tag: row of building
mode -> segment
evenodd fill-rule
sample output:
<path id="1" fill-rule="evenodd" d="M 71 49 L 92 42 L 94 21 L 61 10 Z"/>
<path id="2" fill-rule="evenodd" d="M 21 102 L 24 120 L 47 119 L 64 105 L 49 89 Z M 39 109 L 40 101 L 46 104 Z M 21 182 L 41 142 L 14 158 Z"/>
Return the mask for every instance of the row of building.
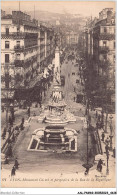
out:
<path id="1" fill-rule="evenodd" d="M 56 42 L 59 42 L 59 47 L 61 51 L 68 45 L 73 45 L 78 43 L 78 35 L 74 32 L 70 32 L 66 33 L 64 29 L 60 24 L 55 26 L 51 26 L 39 23 L 36 19 L 31 19 L 31 16 L 21 11 L 12 11 L 11 15 L 6 14 L 4 11 L 1 11 L 1 73 L 2 95 L 2 99 L 14 99 L 15 90 L 32 88 L 40 78 L 43 74 L 46 78 L 46 72 L 48 75 L 48 65 L 51 69 L 53 67 L 49 65 L 52 64 L 54 59 Z M 56 37 L 59 37 L 59 40 L 56 40 Z"/>
<path id="2" fill-rule="evenodd" d="M 30 15 L 28 15 L 20 11 L 13 11 L 11 15 L 6 15 L 2 10 L 1 17 L 1 73 L 2 95 L 2 99 L 6 98 L 7 95 L 11 100 L 14 95 L 16 89 L 23 88 L 30 88 L 31 81 L 35 80 L 39 80 L 40 75 L 45 71 L 52 62 L 54 57 L 55 47 L 55 33 L 53 27 L 48 27 L 45 25 L 39 24 L 36 19 L 31 19 Z"/>
<path id="3" fill-rule="evenodd" d="M 90 64 L 100 77 L 108 76 L 108 81 L 109 82 L 105 81 L 107 85 L 107 89 L 109 89 L 112 91 L 111 96 L 111 101 L 116 101 L 114 100 L 115 88 L 115 79 L 114 81 L 115 75 L 115 30 L 116 32 L 115 25 L 115 13 L 112 8 L 105 8 L 99 13 L 99 17 L 92 20 L 92 18 L 89 20 L 80 35 L 79 38 L 80 49 L 82 50 L 88 66 L 88 64 Z"/>
<path id="4" fill-rule="evenodd" d="M 78 44 L 78 40 L 79 36 L 77 32 L 71 31 L 67 32 L 66 33 L 66 44 L 69 46 L 77 46 Z"/>

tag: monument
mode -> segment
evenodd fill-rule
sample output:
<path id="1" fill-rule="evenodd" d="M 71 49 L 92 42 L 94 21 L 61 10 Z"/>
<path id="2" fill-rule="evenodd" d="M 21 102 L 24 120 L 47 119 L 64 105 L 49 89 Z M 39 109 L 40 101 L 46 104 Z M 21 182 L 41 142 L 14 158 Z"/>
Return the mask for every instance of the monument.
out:
<path id="1" fill-rule="evenodd" d="M 76 122 L 76 119 L 73 114 L 70 113 L 66 108 L 66 104 L 64 99 L 64 95 L 61 86 L 61 80 L 60 73 L 61 75 L 60 64 L 60 51 L 58 45 L 59 44 L 56 44 L 55 57 L 54 72 L 52 92 L 50 96 L 50 99 L 48 103 L 47 109 L 44 110 L 38 118 L 38 122 L 45 124 L 43 125 L 48 124 L 45 127 L 34 130 L 31 140 L 29 144 L 28 149 L 30 151 L 59 151 L 63 152 L 70 151 L 77 151 L 77 134 L 76 130 L 69 128 L 65 128 L 64 126 L 71 122 Z"/>
<path id="2" fill-rule="evenodd" d="M 62 152 L 70 151 L 75 152 L 77 151 L 77 133 L 74 129 L 64 128 L 64 126 L 45 126 L 47 127 L 43 128 L 36 129 L 32 135 L 32 137 L 28 147 L 28 151 L 41 151 L 41 152 L 45 151 Z"/>
<path id="3" fill-rule="evenodd" d="M 45 123 L 60 125 L 65 125 L 70 122 L 76 122 L 76 119 L 73 114 L 70 113 L 66 108 L 67 105 L 66 104 L 64 99 L 64 95 L 62 90 L 61 85 L 60 72 L 61 74 L 60 65 L 60 53 L 59 48 L 60 47 L 56 46 L 55 55 L 54 73 L 53 83 L 53 87 L 50 99 L 48 103 L 48 110 L 44 111 L 39 117 L 38 119 L 39 121 L 43 121 L 43 119 Z"/>

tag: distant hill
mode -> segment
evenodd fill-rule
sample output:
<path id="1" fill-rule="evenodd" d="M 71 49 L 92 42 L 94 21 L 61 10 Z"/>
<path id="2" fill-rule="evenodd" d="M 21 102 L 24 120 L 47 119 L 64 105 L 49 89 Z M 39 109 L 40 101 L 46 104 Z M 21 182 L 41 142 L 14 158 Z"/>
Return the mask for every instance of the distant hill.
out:
<path id="1" fill-rule="evenodd" d="M 46 11 L 37 11 L 36 9 L 35 14 L 35 18 L 40 21 L 48 22 L 48 21 L 55 24 L 55 23 L 57 19 L 61 20 L 61 18 L 65 16 L 63 15 L 65 14 L 53 13 Z M 34 17 L 34 11 L 32 11 L 28 12 L 29 16 L 30 14 L 33 19 Z"/>
<path id="2" fill-rule="evenodd" d="M 66 13 L 68 14 L 53 13 L 46 11 L 40 11 L 36 10 L 35 13 L 35 18 L 39 20 L 40 21 L 50 21 L 56 23 L 54 22 L 58 19 L 61 21 L 59 22 L 68 21 L 72 19 L 73 21 L 73 19 L 78 21 L 79 18 L 79 22 L 83 19 L 85 18 L 81 16 L 83 15 L 77 14 L 73 14 L 75 15 L 70 14 Z M 34 11 L 29 11 L 28 14 L 31 15 L 32 18 L 34 18 Z"/>
<path id="3" fill-rule="evenodd" d="M 70 14 L 66 13 L 68 14 L 53 13 L 46 11 L 37 11 L 36 9 L 35 14 L 35 19 L 37 19 L 40 23 L 42 22 L 50 24 L 54 26 L 56 25 L 56 20 L 59 20 L 60 22 L 60 26 L 61 24 L 63 29 L 64 28 L 67 30 L 65 31 L 70 31 L 74 30 L 75 32 L 79 32 L 86 23 L 87 18 L 86 18 L 79 14 Z M 29 16 L 30 14 L 33 19 L 34 17 L 34 11 L 32 11 L 28 12 Z"/>

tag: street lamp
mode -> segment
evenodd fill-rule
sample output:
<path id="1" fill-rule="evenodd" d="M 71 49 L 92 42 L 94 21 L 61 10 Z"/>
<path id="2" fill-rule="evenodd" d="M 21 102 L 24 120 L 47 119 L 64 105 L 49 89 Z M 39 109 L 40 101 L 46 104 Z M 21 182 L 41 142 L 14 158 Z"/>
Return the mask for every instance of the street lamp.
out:
<path id="1" fill-rule="evenodd" d="M 106 147 L 106 151 L 107 163 L 106 174 L 109 175 L 109 168 L 108 164 L 109 156 L 109 148 L 107 143 Z"/>
<path id="2" fill-rule="evenodd" d="M 8 110 L 9 104 L 8 100 L 9 96 L 9 83 L 10 79 L 9 74 L 9 70 L 8 65 L 5 65 L 5 89 L 6 103 L 6 130 L 8 127 Z"/>
<path id="3" fill-rule="evenodd" d="M 10 110 L 12 119 L 14 122 L 14 106 L 12 102 L 10 105 Z"/>
<path id="4" fill-rule="evenodd" d="M 87 121 L 85 122 L 85 126 L 87 130 L 87 162 L 86 163 L 82 165 L 85 169 L 86 167 L 87 173 L 89 171 L 89 167 L 90 168 L 93 166 L 90 162 L 89 164 L 89 159 L 88 146 L 88 136 L 89 122 L 88 118 L 87 116 Z"/>
<path id="5" fill-rule="evenodd" d="M 110 150 L 114 149 L 113 148 L 112 146 L 112 142 L 113 134 L 112 136 L 113 132 L 112 122 L 113 116 L 111 114 L 109 118 L 110 118 L 110 137 L 109 135 L 110 139 Z"/>

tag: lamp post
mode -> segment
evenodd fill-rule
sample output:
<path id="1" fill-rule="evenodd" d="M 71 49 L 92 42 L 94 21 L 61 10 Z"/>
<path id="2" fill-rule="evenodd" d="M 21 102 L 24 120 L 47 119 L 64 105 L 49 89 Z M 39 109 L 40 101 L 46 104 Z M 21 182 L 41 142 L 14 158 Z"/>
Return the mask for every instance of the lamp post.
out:
<path id="1" fill-rule="evenodd" d="M 10 105 L 10 110 L 12 119 L 14 122 L 14 106 L 12 102 Z"/>
<path id="2" fill-rule="evenodd" d="M 104 112 L 102 107 L 101 116 L 101 125 L 103 129 L 104 126 Z"/>
<path id="3" fill-rule="evenodd" d="M 10 79 L 9 74 L 9 69 L 7 64 L 5 64 L 5 88 L 6 102 L 6 130 L 8 127 L 8 114 L 9 108 L 8 110 L 9 104 L 9 83 Z"/>
<path id="4" fill-rule="evenodd" d="M 87 130 L 87 162 L 81 166 L 85 167 L 83 168 L 87 168 L 86 169 L 88 172 L 90 167 L 91 168 L 93 166 L 90 162 L 89 164 L 89 159 L 88 146 L 88 142 L 89 144 L 88 139 L 88 135 L 89 123 L 89 119 L 88 115 L 89 113 L 88 112 L 89 110 L 86 111 L 87 115 L 87 118 L 85 123 L 84 126 Z"/>
<path id="5" fill-rule="evenodd" d="M 112 141 L 113 135 L 113 131 L 112 122 L 113 116 L 111 114 L 109 118 L 110 118 L 110 137 L 109 135 L 110 139 L 110 150 L 114 149 L 113 148 Z"/>
<path id="6" fill-rule="evenodd" d="M 107 163 L 106 174 L 109 175 L 109 168 L 108 164 L 109 160 L 109 148 L 107 143 L 106 155 L 107 157 Z"/>

